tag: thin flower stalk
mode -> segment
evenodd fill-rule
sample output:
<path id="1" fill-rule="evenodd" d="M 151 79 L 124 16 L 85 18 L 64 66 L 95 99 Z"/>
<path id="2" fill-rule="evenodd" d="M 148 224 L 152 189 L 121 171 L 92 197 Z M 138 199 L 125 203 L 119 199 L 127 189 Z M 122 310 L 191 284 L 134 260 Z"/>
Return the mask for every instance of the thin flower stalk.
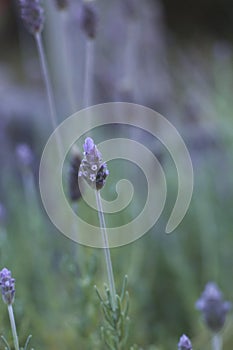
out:
<path id="1" fill-rule="evenodd" d="M 8 312 L 10 320 L 11 327 L 13 338 L 13 339 L 15 350 L 19 350 L 19 343 L 17 333 L 15 321 L 13 310 L 13 308 L 11 304 L 9 305 L 8 306 Z"/>
<path id="2" fill-rule="evenodd" d="M 36 44 L 37 44 L 38 53 L 41 65 L 42 73 L 44 81 L 47 94 L 48 101 L 50 113 L 50 116 L 53 129 L 55 130 L 58 124 L 55 104 L 54 99 L 54 97 L 51 83 L 49 73 L 46 57 L 42 40 L 41 33 L 37 32 L 35 35 Z M 56 131 L 56 139 L 58 150 L 61 156 L 63 153 L 63 149 L 59 134 Z"/>
<path id="3" fill-rule="evenodd" d="M 98 210 L 98 214 L 100 225 L 104 247 L 104 251 L 107 270 L 109 285 L 111 297 L 113 311 L 117 310 L 116 309 L 116 291 L 113 273 L 113 271 L 110 252 L 108 238 L 105 221 L 102 205 L 101 201 L 100 192 L 96 190 L 95 193 L 96 197 L 96 201 Z"/>
<path id="4" fill-rule="evenodd" d="M 76 100 L 74 92 L 73 83 L 73 79 L 72 66 L 70 50 L 69 44 L 70 42 L 70 35 L 69 35 L 67 26 L 68 22 L 68 17 L 67 8 L 63 8 L 65 9 L 59 11 L 60 20 L 61 26 L 61 51 L 63 55 L 63 70 L 65 73 L 65 82 L 67 94 L 69 102 L 69 105 L 70 113 L 74 113 L 76 110 Z"/>
<path id="5" fill-rule="evenodd" d="M 84 108 L 85 108 L 91 105 L 93 98 L 93 89 L 92 91 L 93 85 L 93 81 L 94 53 L 94 42 L 91 40 L 87 39 L 86 46 L 86 63 L 85 68 L 84 87 L 84 98 L 83 96 L 84 104 Z"/>
<path id="6" fill-rule="evenodd" d="M 80 26 L 84 33 L 86 37 L 86 58 L 85 60 L 86 64 L 85 68 L 84 85 L 84 107 L 89 107 L 92 102 L 93 75 L 94 65 L 94 44 L 97 30 L 97 26 L 98 18 L 97 11 L 94 3 L 91 3 L 85 0 L 82 4 L 80 14 Z"/>
<path id="7" fill-rule="evenodd" d="M 129 323 L 128 310 L 129 312 L 129 295 L 127 290 L 126 292 L 127 276 L 125 276 L 120 296 L 116 294 L 116 290 L 115 285 L 111 258 L 108 238 L 104 214 L 101 200 L 100 191 L 103 187 L 109 174 L 106 163 L 102 161 L 102 156 L 94 142 L 89 136 L 85 141 L 83 148 L 84 148 L 84 157 L 82 160 L 79 170 L 79 177 L 83 178 L 95 192 L 98 214 L 101 232 L 102 241 L 105 257 L 108 279 L 108 286 L 105 284 L 105 297 L 102 297 L 97 288 L 95 288 L 100 301 L 105 321 L 103 327 L 101 327 L 102 338 L 107 348 L 113 350 L 125 350 L 128 337 Z"/>
<path id="8" fill-rule="evenodd" d="M 34 36 L 36 43 L 41 66 L 43 79 L 45 84 L 50 112 L 50 116 L 53 129 L 55 130 L 58 124 L 53 92 L 51 83 L 49 73 L 46 57 L 41 34 L 43 30 L 44 26 L 45 19 L 44 10 L 41 0 L 19 0 L 20 12 L 21 18 L 23 22 L 26 29 Z M 62 143 L 60 137 L 58 133 L 56 133 L 56 137 L 57 145 L 60 156 L 62 156 L 63 152 Z"/>
<path id="9" fill-rule="evenodd" d="M 6 223 L 7 213 L 6 209 L 2 203 L 0 201 L 0 243 L 1 255 L 2 257 L 4 250 L 5 252 L 4 245 L 6 242 L 7 238 L 7 234 Z"/>
<path id="10" fill-rule="evenodd" d="M 212 350 L 222 350 L 222 336 L 218 333 L 214 334 L 213 333 L 212 340 Z"/>
<path id="11" fill-rule="evenodd" d="M 107 166 L 102 160 L 102 156 L 93 141 L 89 136 L 85 141 L 83 148 L 84 148 L 84 157 L 82 160 L 79 170 L 79 177 L 83 178 L 91 187 L 95 191 L 98 214 L 103 243 L 108 277 L 112 308 L 114 312 L 116 309 L 116 290 L 114 281 L 112 264 L 111 259 L 108 239 L 105 221 L 99 190 L 105 185 L 106 179 L 109 173 Z"/>
<path id="12" fill-rule="evenodd" d="M 42 221 L 42 217 L 38 214 L 40 213 L 39 206 L 37 190 L 35 182 L 34 173 L 36 158 L 34 153 L 32 149 L 28 144 L 24 143 L 20 143 L 16 146 L 15 153 L 16 157 L 18 166 L 21 174 L 22 181 L 27 210 L 27 216 L 28 214 L 27 221 L 28 229 L 35 234 L 40 230 L 35 230 L 35 226 L 39 228 Z"/>
<path id="13" fill-rule="evenodd" d="M 49 75 L 47 62 L 45 54 L 44 47 L 42 42 L 42 38 L 40 33 L 36 33 L 35 36 L 38 52 L 40 60 L 43 77 L 45 85 L 48 98 L 50 112 L 52 124 L 54 129 L 55 129 L 57 125 L 56 116 L 56 111 L 53 94 L 50 80 Z"/>

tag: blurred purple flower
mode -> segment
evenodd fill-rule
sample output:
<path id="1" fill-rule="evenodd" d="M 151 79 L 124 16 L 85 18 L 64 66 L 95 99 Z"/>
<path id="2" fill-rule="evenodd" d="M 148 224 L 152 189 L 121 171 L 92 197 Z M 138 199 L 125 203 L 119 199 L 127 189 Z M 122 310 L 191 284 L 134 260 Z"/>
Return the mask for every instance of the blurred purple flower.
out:
<path id="1" fill-rule="evenodd" d="M 41 3 L 41 0 L 19 0 L 20 8 L 20 14 L 26 28 L 30 33 L 34 35 L 41 32 L 43 29 L 45 17 L 44 16 L 44 10 Z"/>
<path id="2" fill-rule="evenodd" d="M 180 340 L 178 344 L 178 350 L 192 350 L 192 345 L 190 340 L 184 333 L 180 338 Z"/>
<path id="3" fill-rule="evenodd" d="M 79 16 L 80 26 L 89 39 L 93 39 L 96 37 L 98 18 L 97 11 L 95 6 L 93 3 L 83 2 L 80 11 Z"/>
<path id="4" fill-rule="evenodd" d="M 78 174 L 82 158 L 81 153 L 80 155 L 79 149 L 75 146 L 74 145 L 71 151 L 71 155 L 69 165 L 69 183 L 68 181 L 69 187 L 69 196 L 71 201 L 75 201 L 79 199 L 81 197 L 81 193 L 78 181 Z"/>
<path id="5" fill-rule="evenodd" d="M 227 301 L 223 301 L 223 297 L 221 292 L 216 284 L 212 282 L 206 283 L 206 285 L 201 297 L 197 300 L 196 305 L 196 309 L 202 312 L 203 317 L 206 324 L 211 331 L 216 332 L 220 331 L 223 326 L 225 322 L 227 312 L 231 309 L 231 303 Z"/>
<path id="6" fill-rule="evenodd" d="M 136 0 L 124 0 L 126 1 L 122 2 L 125 13 L 126 11 L 127 16 L 131 17 L 129 18 L 134 18 L 136 16 L 139 5 L 138 1 Z"/>
<path id="7" fill-rule="evenodd" d="M 20 164 L 21 165 L 27 167 L 31 166 L 33 162 L 33 154 L 31 149 L 27 144 L 21 143 L 23 144 L 18 144 L 16 148 L 16 155 L 18 160 Z"/>
<path id="8" fill-rule="evenodd" d="M 79 173 L 79 177 L 84 178 L 91 187 L 95 189 L 99 190 L 105 185 L 106 179 L 109 174 L 106 163 L 102 163 L 102 156 L 100 152 L 98 150 L 92 139 L 88 137 L 88 139 L 87 137 L 83 146 L 84 152 L 84 157 L 81 163 Z"/>
<path id="9" fill-rule="evenodd" d="M 3 268 L 0 272 L 0 285 L 2 296 L 3 301 L 8 305 L 9 305 L 13 304 L 14 300 L 15 292 L 15 278 L 14 280 L 11 276 L 11 271 L 6 268 Z"/>
<path id="10" fill-rule="evenodd" d="M 55 0 L 55 2 L 57 6 L 60 10 L 63 10 L 67 8 L 69 4 L 69 0 Z"/>

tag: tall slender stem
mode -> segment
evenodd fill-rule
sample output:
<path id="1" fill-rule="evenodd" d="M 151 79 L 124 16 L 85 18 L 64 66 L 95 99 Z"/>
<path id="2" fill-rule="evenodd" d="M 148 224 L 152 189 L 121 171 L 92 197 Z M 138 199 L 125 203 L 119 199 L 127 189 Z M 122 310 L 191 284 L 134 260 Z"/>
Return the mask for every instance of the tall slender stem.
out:
<path id="1" fill-rule="evenodd" d="M 36 39 L 37 46 L 40 60 L 43 77 L 46 89 L 49 105 L 51 120 L 53 128 L 54 130 L 57 126 L 56 111 L 53 94 L 50 80 L 48 70 L 47 62 L 46 58 L 42 41 L 42 38 L 40 33 L 36 33 L 35 37 Z"/>
<path id="2" fill-rule="evenodd" d="M 112 308 L 114 312 L 116 309 L 116 291 L 113 273 L 113 271 L 110 252 L 108 239 L 105 221 L 102 205 L 101 201 L 100 192 L 96 190 L 95 192 L 99 219 L 103 242 L 104 246 L 104 251 L 107 269 L 107 271 L 109 283 L 110 292 L 112 301 Z"/>
<path id="3" fill-rule="evenodd" d="M 219 333 L 215 333 L 212 338 L 212 350 L 222 350 L 222 338 L 220 334 Z"/>
<path id="4" fill-rule="evenodd" d="M 53 130 L 55 130 L 58 124 L 57 120 L 56 111 L 53 92 L 50 79 L 47 62 L 45 54 L 44 47 L 42 42 L 42 38 L 40 33 L 36 33 L 35 36 L 39 57 L 41 65 L 42 73 L 44 81 L 47 94 L 50 113 L 51 122 L 52 124 Z M 62 156 L 63 152 L 62 142 L 61 141 L 58 132 L 56 132 L 56 139 L 58 150 L 61 156 Z"/>
<path id="5" fill-rule="evenodd" d="M 61 23 L 62 27 L 61 32 L 61 44 L 63 56 L 63 60 L 65 76 L 67 92 L 68 92 L 68 96 L 70 107 L 70 112 L 73 113 L 76 111 L 76 105 L 74 93 L 73 84 L 72 77 L 73 79 L 72 67 L 72 63 L 70 57 L 69 37 L 69 33 L 67 33 L 68 28 L 67 27 L 67 11 L 63 10 L 64 11 L 59 11 L 60 13 Z"/>
<path id="6" fill-rule="evenodd" d="M 84 87 L 84 108 L 89 107 L 92 101 L 92 94 L 93 80 L 93 76 L 94 56 L 94 41 L 89 39 L 87 39 L 86 46 L 86 63 L 85 68 Z"/>
<path id="7" fill-rule="evenodd" d="M 17 334 L 15 321 L 14 316 L 12 305 L 8 305 L 8 310 L 11 326 L 12 331 L 13 339 L 15 350 L 19 350 L 19 345 L 18 338 Z"/>

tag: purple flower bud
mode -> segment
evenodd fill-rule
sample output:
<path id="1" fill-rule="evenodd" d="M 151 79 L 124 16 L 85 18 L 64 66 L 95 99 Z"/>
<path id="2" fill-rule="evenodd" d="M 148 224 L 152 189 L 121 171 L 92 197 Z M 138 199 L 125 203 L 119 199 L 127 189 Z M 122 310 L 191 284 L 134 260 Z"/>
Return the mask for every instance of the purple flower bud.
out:
<path id="1" fill-rule="evenodd" d="M 83 146 L 84 150 L 84 157 L 81 163 L 79 171 L 79 177 L 80 177 L 84 178 L 91 187 L 95 189 L 99 190 L 105 185 L 106 179 L 109 174 L 106 163 L 102 163 L 102 156 L 100 152 L 98 150 L 92 139 L 88 137 L 88 139 L 87 137 Z"/>
<path id="2" fill-rule="evenodd" d="M 18 146 L 16 148 L 16 155 L 21 166 L 22 165 L 28 167 L 32 165 L 33 161 L 33 156 L 31 148 L 26 144 L 25 144 L 21 143 L 23 144 L 18 144 Z"/>
<path id="3" fill-rule="evenodd" d="M 190 340 L 184 333 L 180 338 L 180 340 L 178 344 L 178 350 L 192 350 L 192 345 Z"/>
<path id="4" fill-rule="evenodd" d="M 85 33 L 90 39 L 94 39 L 96 36 L 97 26 L 98 18 L 96 8 L 93 3 L 83 2 L 80 13 L 80 25 L 82 29 Z"/>
<path id="5" fill-rule="evenodd" d="M 40 33 L 43 29 L 45 17 L 44 16 L 44 10 L 41 3 L 41 0 L 19 0 L 21 17 L 27 30 L 32 34 L 35 35 L 36 33 Z"/>
<path id="6" fill-rule="evenodd" d="M 203 317 L 205 322 L 207 326 L 211 331 L 216 332 L 220 331 L 224 325 L 226 317 L 227 312 L 231 309 L 231 302 L 223 301 L 223 297 L 221 292 L 216 284 L 212 282 L 208 282 L 201 296 L 196 303 L 196 309 L 202 312 Z"/>
<path id="7" fill-rule="evenodd" d="M 95 146 L 94 141 L 89 137 L 85 139 L 85 142 L 83 146 L 84 150 L 84 151 L 86 154 L 86 155 L 91 153 L 93 149 Z"/>
<path id="8" fill-rule="evenodd" d="M 13 304 L 14 300 L 15 292 L 15 281 L 11 276 L 11 271 L 6 268 L 3 268 L 0 273 L 0 287 L 3 301 L 8 305 L 9 305 Z"/>

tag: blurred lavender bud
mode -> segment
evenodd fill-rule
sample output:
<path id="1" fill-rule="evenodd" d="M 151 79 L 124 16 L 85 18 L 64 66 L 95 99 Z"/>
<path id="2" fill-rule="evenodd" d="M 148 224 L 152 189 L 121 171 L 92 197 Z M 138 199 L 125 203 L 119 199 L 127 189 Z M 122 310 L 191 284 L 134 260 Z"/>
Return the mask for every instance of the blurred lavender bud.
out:
<path id="1" fill-rule="evenodd" d="M 123 0 L 124 12 L 125 10 L 126 15 L 130 18 L 135 18 L 137 14 L 138 5 L 138 1 L 136 0 Z"/>
<path id="2" fill-rule="evenodd" d="M 196 305 L 196 309 L 202 312 L 203 317 L 205 322 L 207 326 L 211 331 L 216 332 L 220 331 L 223 326 L 225 322 L 227 312 L 231 309 L 231 303 L 227 301 L 223 301 L 223 297 L 221 292 L 216 284 L 212 282 L 206 283 L 206 285 L 201 297 L 197 300 Z"/>
<path id="3" fill-rule="evenodd" d="M 83 146 L 84 150 L 84 157 L 81 163 L 79 173 L 79 177 L 80 177 L 84 178 L 91 187 L 95 189 L 99 190 L 105 185 L 106 179 L 109 174 L 106 163 L 102 163 L 102 156 L 100 152 L 98 150 L 93 140 L 89 137 L 88 138 L 87 137 Z"/>
<path id="4" fill-rule="evenodd" d="M 81 196 L 81 194 L 78 181 L 78 175 L 81 162 L 81 155 L 77 147 L 75 146 L 74 146 L 71 151 L 70 165 L 69 174 L 69 194 L 71 201 L 75 201 L 79 199 Z"/>
<path id="5" fill-rule="evenodd" d="M 11 271 L 6 268 L 3 268 L 0 272 L 0 285 L 2 296 L 3 301 L 8 305 L 9 305 L 13 304 L 14 300 L 15 292 L 15 278 L 14 280 L 11 276 Z"/>
<path id="6" fill-rule="evenodd" d="M 18 144 L 18 146 L 16 148 L 16 156 L 18 160 L 20 165 L 27 168 L 31 166 L 33 162 L 34 158 L 31 148 L 26 144 L 22 143 L 23 144 Z"/>
<path id="7" fill-rule="evenodd" d="M 178 344 L 178 350 L 192 350 L 192 345 L 190 340 L 184 333 L 180 338 L 180 340 Z"/>
<path id="8" fill-rule="evenodd" d="M 63 10 L 67 9 L 67 8 L 69 5 L 69 0 L 55 0 L 56 6 L 57 4 L 58 9 Z"/>
<path id="9" fill-rule="evenodd" d="M 89 39 L 94 39 L 96 36 L 98 19 L 97 10 L 95 6 L 96 5 L 91 2 L 90 2 L 84 1 L 86 2 L 83 2 L 81 7 L 79 17 L 81 29 L 82 29 Z"/>
<path id="10" fill-rule="evenodd" d="M 42 6 L 41 0 L 19 0 L 20 8 L 20 14 L 26 28 L 30 33 L 34 35 L 41 32 L 43 29 L 45 17 L 44 14 L 44 10 Z"/>

